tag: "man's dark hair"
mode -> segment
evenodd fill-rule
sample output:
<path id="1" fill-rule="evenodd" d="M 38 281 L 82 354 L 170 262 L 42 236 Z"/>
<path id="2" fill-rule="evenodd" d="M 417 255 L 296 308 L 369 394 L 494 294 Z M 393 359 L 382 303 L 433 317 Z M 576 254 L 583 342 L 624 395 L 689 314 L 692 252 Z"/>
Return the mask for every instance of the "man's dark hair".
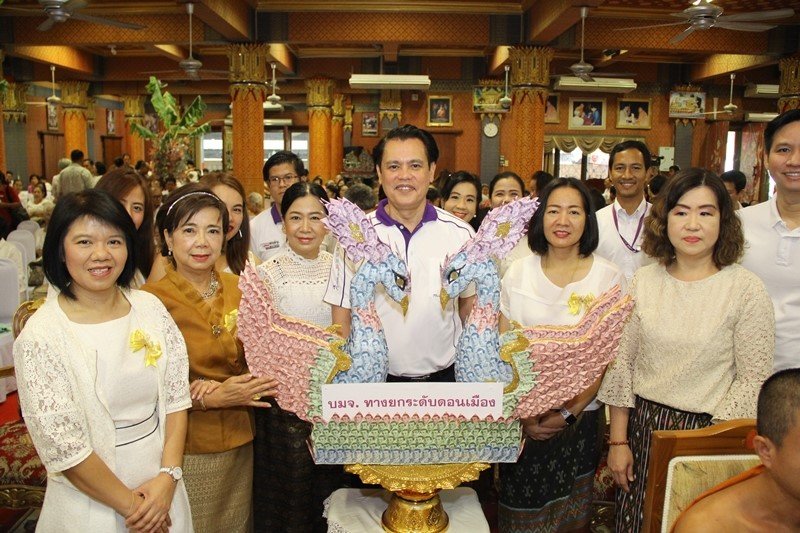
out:
<path id="1" fill-rule="evenodd" d="M 764 382 L 759 393 L 757 408 L 757 428 L 758 434 L 771 440 L 776 446 L 780 447 L 789 431 L 799 422 L 797 415 L 800 410 L 800 368 L 792 368 L 775 373 Z"/>
<path id="2" fill-rule="evenodd" d="M 438 188 L 430 184 L 427 191 L 426 196 L 427 201 L 432 203 L 442 198 L 442 196 Z"/>
<path id="3" fill-rule="evenodd" d="M 679 166 L 677 165 L 671 165 L 668 170 L 676 173 L 680 171 L 681 170 Z"/>
<path id="4" fill-rule="evenodd" d="M 116 167 L 119 168 L 123 166 L 124 164 L 124 160 L 122 156 L 115 158 L 113 162 Z"/>
<path id="5" fill-rule="evenodd" d="M 648 186 L 650 192 L 653 196 L 657 196 L 666 184 L 668 179 L 664 174 L 657 174 L 649 181 Z"/>
<path id="6" fill-rule="evenodd" d="M 64 240 L 70 228 L 75 221 L 83 217 L 88 217 L 117 228 L 124 234 L 127 251 L 126 263 L 116 282 L 118 286 L 127 288 L 134 276 L 136 265 L 135 245 L 137 232 L 132 219 L 121 203 L 105 191 L 97 189 L 87 189 L 76 193 L 68 194 L 59 199 L 53 211 L 43 245 L 43 268 L 46 278 L 69 299 L 76 299 L 72 289 L 72 278 L 65 264 Z"/>
<path id="7" fill-rule="evenodd" d="M 79 149 L 73 149 L 70 154 L 70 158 L 72 162 L 82 162 L 84 158 L 84 153 Z"/>
<path id="8" fill-rule="evenodd" d="M 375 208 L 378 202 L 376 194 L 371 187 L 362 183 L 353 183 L 345 192 L 344 197 L 356 205 L 365 212 L 367 212 Z"/>
<path id="9" fill-rule="evenodd" d="M 439 155 L 439 150 L 436 142 L 432 135 L 427 131 L 412 125 L 407 124 L 393 129 L 383 137 L 373 150 L 373 159 L 376 167 L 380 168 L 386 143 L 392 140 L 399 140 L 403 141 L 411 139 L 416 139 L 422 142 L 425 148 L 429 166 L 437 162 Z"/>
<path id="10" fill-rule="evenodd" d="M 797 121 L 800 121 L 800 109 L 793 109 L 779 115 L 768 123 L 764 131 L 765 151 L 768 155 L 771 150 L 775 134 L 783 127 Z"/>
<path id="11" fill-rule="evenodd" d="M 95 167 L 97 175 L 101 176 L 105 174 L 107 172 L 107 168 L 105 164 L 103 162 L 99 161 L 95 163 Z"/>
<path id="12" fill-rule="evenodd" d="M 747 185 L 747 179 L 744 173 L 738 170 L 732 170 L 722 173 L 720 176 L 723 182 L 728 182 L 733 184 L 737 193 L 739 193 L 745 189 Z"/>
<path id="13" fill-rule="evenodd" d="M 305 176 L 305 170 L 303 162 L 296 154 L 290 151 L 278 151 L 269 157 L 265 163 L 262 172 L 264 181 L 269 182 L 269 172 L 272 167 L 287 163 L 294 165 L 295 173 L 300 177 Z"/>
<path id="14" fill-rule="evenodd" d="M 543 170 L 539 170 L 534 173 L 531 180 L 535 185 L 537 193 L 545 188 L 549 183 L 555 179 L 553 175 Z"/>
<path id="15" fill-rule="evenodd" d="M 144 160 L 138 160 L 135 164 L 134 169 L 137 171 L 147 164 Z"/>
<path id="16" fill-rule="evenodd" d="M 555 190 L 565 187 L 577 190 L 581 196 L 585 217 L 584 231 L 579 240 L 579 254 L 584 257 L 591 255 L 599 244 L 599 233 L 595 210 L 588 187 L 582 182 L 575 178 L 556 178 L 547 185 L 539 194 L 540 206 L 534 214 L 529 223 L 527 236 L 529 248 L 538 255 L 544 255 L 548 252 L 549 244 L 545 235 L 544 218 L 549 197 Z"/>
<path id="17" fill-rule="evenodd" d="M 652 156 L 648 148 L 643 142 L 634 140 L 628 140 L 617 144 L 612 149 L 609 155 L 609 161 L 608 165 L 611 169 L 614 164 L 614 160 L 616 155 L 621 152 L 630 149 L 637 149 L 642 155 L 645 169 L 649 168 L 651 164 Z"/>

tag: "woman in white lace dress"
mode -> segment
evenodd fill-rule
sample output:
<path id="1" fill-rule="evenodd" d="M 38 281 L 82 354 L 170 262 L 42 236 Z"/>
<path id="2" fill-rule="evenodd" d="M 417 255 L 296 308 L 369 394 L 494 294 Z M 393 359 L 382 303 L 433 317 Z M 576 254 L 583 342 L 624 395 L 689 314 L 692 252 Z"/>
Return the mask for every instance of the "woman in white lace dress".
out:
<path id="1" fill-rule="evenodd" d="M 191 515 L 181 471 L 187 422 L 186 410 L 191 404 L 188 382 L 189 363 L 183 337 L 164 306 L 152 295 L 128 288 L 134 275 L 136 228 L 121 204 L 104 191 L 91 189 L 63 197 L 55 208 L 44 244 L 44 272 L 59 292 L 33 315 L 13 346 L 21 407 L 33 442 L 48 473 L 48 484 L 37 530 L 65 532 L 192 531 Z"/>
<path id="2" fill-rule="evenodd" d="M 774 346 L 774 320 L 772 303 L 760 278 L 737 263 L 744 249 L 743 229 L 722 181 L 713 173 L 695 167 L 681 172 L 671 179 L 658 196 L 645 225 L 643 252 L 659 261 L 636 271 L 630 289 L 636 305 L 624 330 L 617 357 L 605 374 L 598 398 L 610 406 L 610 435 L 608 465 L 619 488 L 617 494 L 616 531 L 639 532 L 642 526 L 648 460 L 652 431 L 698 429 L 718 421 L 755 417 L 759 387 L 772 371 Z"/>
<path id="3" fill-rule="evenodd" d="M 254 519 L 256 532 L 298 532 L 325 531 L 322 504 L 325 498 L 341 485 L 342 469 L 337 466 L 316 466 L 312 459 L 306 442 L 312 425 L 275 405 L 270 409 L 256 412 L 256 421 L 254 489 Z M 321 199 L 327 202 L 328 198 L 323 188 L 313 183 L 295 183 L 285 193 L 280 207 L 287 239 L 287 250 L 271 258 L 259 266 L 258 271 L 281 313 L 324 327 L 331 325 L 331 308 L 323 299 L 328 280 L 332 257 L 328 252 L 319 250 L 327 231 L 322 222 L 327 213 Z"/>

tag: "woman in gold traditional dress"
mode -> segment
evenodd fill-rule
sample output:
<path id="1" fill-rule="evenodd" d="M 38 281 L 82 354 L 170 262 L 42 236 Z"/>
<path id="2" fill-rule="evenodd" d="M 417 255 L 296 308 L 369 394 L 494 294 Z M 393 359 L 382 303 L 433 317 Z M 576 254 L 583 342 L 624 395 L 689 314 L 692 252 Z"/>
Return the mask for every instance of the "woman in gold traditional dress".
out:
<path id="1" fill-rule="evenodd" d="M 193 509 L 194 530 L 206 532 L 248 532 L 251 528 L 253 409 L 270 406 L 261 398 L 274 395 L 276 382 L 267 378 L 256 378 L 249 374 L 241 345 L 236 336 L 236 316 L 241 294 L 237 286 L 238 278 L 232 274 L 216 272 L 215 264 L 225 247 L 225 230 L 228 226 L 228 211 L 222 200 L 200 184 L 190 184 L 174 191 L 161 208 L 158 218 L 163 254 L 170 258 L 165 277 L 156 282 L 146 284 L 144 288 L 160 298 L 184 335 L 189 353 L 192 407 L 190 411 L 184 462 L 184 479 Z"/>

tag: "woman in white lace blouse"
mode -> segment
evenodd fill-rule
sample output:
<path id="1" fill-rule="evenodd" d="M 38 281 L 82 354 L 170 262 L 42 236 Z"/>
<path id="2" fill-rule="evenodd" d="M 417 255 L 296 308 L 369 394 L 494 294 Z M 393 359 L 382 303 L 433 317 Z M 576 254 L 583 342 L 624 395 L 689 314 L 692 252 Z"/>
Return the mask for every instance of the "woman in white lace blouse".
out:
<path id="1" fill-rule="evenodd" d="M 254 494 L 253 492 L 255 532 L 306 532 L 324 530 L 322 502 L 331 492 L 339 487 L 342 474 L 341 467 L 314 464 L 306 443 L 312 424 L 302 421 L 294 414 L 283 410 L 275 404 L 272 409 L 256 412 L 256 420 Z M 332 260 L 331 254 L 319 249 L 327 232 L 322 221 L 327 214 L 323 201 L 329 200 L 324 189 L 317 184 L 300 182 L 293 185 L 285 191 L 280 208 L 287 240 L 287 250 L 269 259 L 257 268 L 280 313 L 324 327 L 331 325 L 331 308 L 323 300 Z"/>
<path id="2" fill-rule="evenodd" d="M 611 424 L 608 464 L 618 485 L 616 529 L 623 532 L 637 532 L 642 528 L 644 495 L 651 435 L 654 430 L 700 429 L 716 421 L 755 417 L 758 388 L 771 372 L 774 343 L 773 307 L 763 284 L 757 276 L 737 264 L 744 247 L 742 228 L 722 181 L 713 173 L 700 169 L 689 169 L 676 175 L 659 195 L 645 224 L 643 251 L 659 262 L 638 269 L 629 288 L 636 304 L 621 340 L 618 356 L 605 375 L 598 398 L 610 406 Z"/>
<path id="3" fill-rule="evenodd" d="M 46 301 L 28 322 L 13 346 L 21 407 L 36 450 L 48 472 L 48 484 L 37 530 L 67 532 L 99 531 L 192 532 L 189 503 L 181 475 L 187 420 L 186 410 L 191 404 L 188 382 L 189 363 L 183 337 L 165 307 L 152 295 L 129 288 L 136 267 L 134 249 L 136 230 L 124 207 L 105 191 L 90 189 L 63 197 L 55 207 L 44 245 L 44 270 L 48 280 L 61 292 Z"/>

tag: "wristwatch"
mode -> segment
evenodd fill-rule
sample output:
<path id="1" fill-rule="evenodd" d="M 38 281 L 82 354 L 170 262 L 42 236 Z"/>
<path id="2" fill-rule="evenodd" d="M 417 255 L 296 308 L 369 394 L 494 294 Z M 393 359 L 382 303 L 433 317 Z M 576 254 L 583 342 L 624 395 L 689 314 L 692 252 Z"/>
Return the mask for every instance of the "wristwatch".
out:
<path id="1" fill-rule="evenodd" d="M 577 419 L 569 410 L 563 407 L 559 409 L 559 411 L 562 416 L 567 424 L 567 425 L 571 425 L 575 423 Z"/>
<path id="2" fill-rule="evenodd" d="M 172 479 L 176 483 L 182 479 L 183 472 L 181 467 L 164 467 L 160 468 L 159 473 L 165 473 L 169 475 Z"/>

